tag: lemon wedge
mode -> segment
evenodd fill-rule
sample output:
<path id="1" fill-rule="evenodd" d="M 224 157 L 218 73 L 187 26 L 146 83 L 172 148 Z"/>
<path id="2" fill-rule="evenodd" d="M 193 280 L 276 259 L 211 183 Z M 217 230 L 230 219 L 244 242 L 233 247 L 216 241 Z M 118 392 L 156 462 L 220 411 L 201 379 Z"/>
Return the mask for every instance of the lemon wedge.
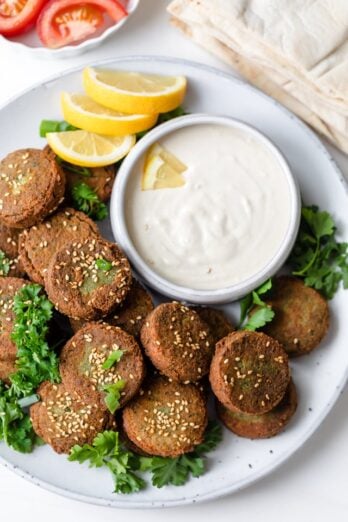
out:
<path id="1" fill-rule="evenodd" d="M 154 144 L 149 150 L 146 156 L 144 166 L 141 186 L 142 190 L 149 190 L 169 188 L 177 188 L 185 185 L 185 180 L 182 174 L 187 170 L 187 166 L 182 163 L 178 158 L 159 144 Z"/>
<path id="2" fill-rule="evenodd" d="M 72 131 L 49 133 L 46 136 L 48 144 L 59 157 L 68 162 L 79 166 L 94 167 L 110 165 L 118 161 L 126 156 L 135 143 L 135 136 L 131 135 L 120 137 L 113 137 L 91 133 L 83 130 Z"/>
<path id="3" fill-rule="evenodd" d="M 84 130 L 101 134 L 115 136 L 123 136 L 129 134 L 133 134 L 144 131 L 152 127 L 156 124 L 158 116 L 154 114 L 124 114 L 102 106 L 85 94 L 70 93 L 64 92 L 61 95 L 61 105 L 64 118 L 70 124 Z"/>
<path id="4" fill-rule="evenodd" d="M 88 67 L 83 70 L 83 84 L 86 92 L 92 99 L 101 104 L 114 110 L 130 114 L 156 114 L 166 112 L 174 109 L 182 103 L 186 92 L 186 78 L 182 76 L 176 76 L 172 77 L 146 74 L 142 74 L 135 72 L 96 69 Z"/>

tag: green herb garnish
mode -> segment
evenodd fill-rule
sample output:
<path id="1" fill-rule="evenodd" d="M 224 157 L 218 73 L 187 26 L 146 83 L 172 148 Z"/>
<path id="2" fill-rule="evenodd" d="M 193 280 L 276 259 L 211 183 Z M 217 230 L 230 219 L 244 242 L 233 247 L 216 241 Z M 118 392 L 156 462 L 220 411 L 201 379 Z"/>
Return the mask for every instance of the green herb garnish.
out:
<path id="1" fill-rule="evenodd" d="M 113 476 L 115 488 L 113 492 L 127 494 L 139 491 L 145 487 L 145 481 L 135 473 L 140 467 L 139 457 L 124 449 L 120 443 L 118 433 L 113 431 L 106 431 L 97 435 L 93 441 L 92 445 L 86 444 L 82 446 L 76 445 L 72 448 L 69 457 L 69 461 L 76 461 L 81 464 L 89 460 L 89 466 L 99 468 L 103 466 L 107 467 Z"/>
<path id="2" fill-rule="evenodd" d="M 52 305 L 41 291 L 41 286 L 34 284 L 28 284 L 21 288 L 14 297 L 13 309 L 15 316 L 15 320 L 12 337 L 17 346 L 16 372 L 10 376 L 10 386 L 0 381 L 0 439 L 17 451 L 24 452 L 31 452 L 34 446 L 40 440 L 36 435 L 33 430 L 30 418 L 23 408 L 28 407 L 39 399 L 35 392 L 40 383 L 47 379 L 53 382 L 59 382 L 58 360 L 56 354 L 49 348 L 45 339 L 48 329 L 48 323 L 52 316 Z"/>
<path id="3" fill-rule="evenodd" d="M 0 252 L 0 276 L 7 276 L 10 270 L 11 266 L 11 261 L 1 249 Z"/>
<path id="4" fill-rule="evenodd" d="M 116 382 L 112 384 L 104 385 L 103 389 L 106 393 L 104 400 L 107 407 L 109 411 L 110 411 L 113 415 L 120 405 L 121 392 L 125 385 L 125 381 L 120 379 Z"/>
<path id="5" fill-rule="evenodd" d="M 110 271 L 112 267 L 112 263 L 103 258 L 99 258 L 98 260 L 97 258 L 95 265 L 96 263 L 97 268 L 103 271 Z"/>
<path id="6" fill-rule="evenodd" d="M 61 132 L 78 130 L 75 126 L 71 125 L 67 122 L 63 120 L 64 121 L 50 120 L 42 120 L 40 124 L 39 131 L 40 137 L 44 138 L 45 137 L 47 133 L 54 132 Z"/>
<path id="7" fill-rule="evenodd" d="M 293 275 L 303 278 L 306 285 L 314 288 L 322 293 L 327 299 L 331 299 L 337 291 L 342 281 L 344 288 L 348 288 L 348 244 L 337 242 L 335 235 L 336 233 L 336 227 L 332 217 L 327 211 L 320 211 L 316 206 L 311 207 L 304 207 L 302 211 L 300 229 L 294 248 L 289 259 Z"/>
<path id="8" fill-rule="evenodd" d="M 206 453 L 215 449 L 222 439 L 222 432 L 221 425 L 214 421 L 209 421 L 203 443 L 197 446 L 194 451 L 175 458 L 167 458 L 155 456 L 153 457 L 140 457 L 141 470 L 150 472 L 152 476 L 152 484 L 159 488 L 171 484 L 171 485 L 180 486 L 186 483 L 190 476 L 198 477 L 205 473 L 205 464 L 204 457 Z"/>
<path id="9" fill-rule="evenodd" d="M 76 210 L 79 210 L 87 214 L 91 218 L 99 221 L 105 219 L 108 215 L 108 211 L 107 207 L 99 198 L 95 191 L 86 184 L 81 182 L 73 186 L 71 196 L 72 194 L 73 205 Z"/>
<path id="10" fill-rule="evenodd" d="M 52 316 L 53 306 L 47 298 L 42 292 L 42 286 L 35 284 L 28 284 L 21 288 L 15 296 L 13 310 L 15 314 L 15 322 L 12 334 L 12 340 L 16 343 L 17 349 L 17 357 L 16 361 L 17 371 L 10 378 L 14 391 L 18 397 L 28 396 L 34 392 L 41 382 L 48 380 L 52 382 L 60 382 L 58 366 L 58 359 L 56 353 L 50 349 L 45 339 L 48 332 L 48 324 Z"/>
<path id="11" fill-rule="evenodd" d="M 256 330 L 272 320 L 275 314 L 269 305 L 264 302 L 260 296 L 266 294 L 272 287 L 272 280 L 270 279 L 246 296 L 240 301 L 240 320 L 238 328 L 245 330 L 255 331 Z M 256 307 L 255 311 L 250 316 L 250 312 Z M 246 322 L 247 316 L 248 320 Z"/>
<path id="12" fill-rule="evenodd" d="M 125 449 L 119 440 L 119 433 L 112 431 L 106 431 L 97 435 L 92 444 L 86 444 L 82 446 L 76 445 L 72 448 L 69 457 L 69 461 L 76 461 L 81 464 L 89 460 L 90 467 L 99 467 L 106 466 L 112 473 L 115 485 L 115 492 L 129 494 L 145 488 L 146 482 L 139 476 L 139 472 L 150 472 L 152 476 L 152 484 L 159 488 L 169 484 L 178 486 L 186 483 L 190 476 L 197 477 L 201 476 L 205 470 L 205 454 L 215 448 L 222 439 L 222 430 L 220 424 L 210 420 L 205 435 L 204 442 L 196 447 L 194 451 L 176 458 L 150 457 L 141 457 Z"/>
<path id="13" fill-rule="evenodd" d="M 103 364 L 102 367 L 102 369 L 106 370 L 110 369 L 113 365 L 120 361 L 124 353 L 124 351 L 122 350 L 116 350 L 111 353 Z"/>

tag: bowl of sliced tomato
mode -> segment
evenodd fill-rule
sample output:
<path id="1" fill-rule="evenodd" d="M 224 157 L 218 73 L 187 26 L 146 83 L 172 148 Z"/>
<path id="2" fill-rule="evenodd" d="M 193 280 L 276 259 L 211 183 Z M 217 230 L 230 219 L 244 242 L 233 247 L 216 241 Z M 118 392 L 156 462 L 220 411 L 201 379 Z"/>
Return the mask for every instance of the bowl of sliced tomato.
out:
<path id="1" fill-rule="evenodd" d="M 30 51 L 40 57 L 69 57 L 80 54 L 98 45 L 115 32 L 124 24 L 139 5 L 139 0 L 0 0 L 0 40 L 12 46 Z"/>

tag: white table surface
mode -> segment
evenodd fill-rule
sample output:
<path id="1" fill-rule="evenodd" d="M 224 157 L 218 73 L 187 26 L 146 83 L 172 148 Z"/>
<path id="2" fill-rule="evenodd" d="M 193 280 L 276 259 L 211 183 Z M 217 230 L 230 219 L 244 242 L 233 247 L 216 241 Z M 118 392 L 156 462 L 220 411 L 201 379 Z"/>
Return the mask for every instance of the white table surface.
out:
<path id="1" fill-rule="evenodd" d="M 278 470 L 267 478 L 245 490 L 229 497 L 205 504 L 155 511 L 123 511 L 83 504 L 49 493 L 21 479 L 6 469 L 0 466 L 0 516 L 2 520 L 46 520 L 57 522 L 83 519 L 84 522 L 124 520 L 147 522 L 186 520 L 190 517 L 192 522 L 213 520 L 247 522 L 254 520 L 272 522 L 325 522 L 329 519 L 339 522 L 348 520 L 347 470 L 348 466 L 348 391 L 342 394 L 333 410 L 317 432 L 303 448 Z M 176 56 L 204 63 L 228 70 L 226 66 L 184 38 L 180 33 L 169 26 L 165 11 L 166 1 L 158 0 L 141 0 L 141 5 L 131 20 L 103 46 L 87 54 L 68 60 L 40 60 L 0 47 L 0 106 L 9 98 L 37 82 L 53 75 L 57 72 L 79 65 L 84 65 L 99 59 L 130 55 L 144 54 Z M 333 154 L 348 178 L 348 162 L 346 157 L 331 148 Z M 0 140 L 3 129 L 0 122 Z"/>

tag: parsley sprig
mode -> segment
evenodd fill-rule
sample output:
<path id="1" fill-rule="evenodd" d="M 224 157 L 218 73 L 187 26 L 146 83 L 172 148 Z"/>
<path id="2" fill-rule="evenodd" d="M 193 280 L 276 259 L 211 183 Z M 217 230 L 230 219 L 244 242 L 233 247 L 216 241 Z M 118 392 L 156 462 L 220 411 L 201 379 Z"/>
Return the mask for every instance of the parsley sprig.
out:
<path id="1" fill-rule="evenodd" d="M 12 335 L 12 339 L 15 343 L 17 347 L 17 358 L 16 362 L 17 370 L 10 378 L 14 392 L 19 397 L 27 396 L 33 393 L 42 381 L 48 380 L 52 382 L 59 382 L 58 358 L 55 352 L 51 350 L 46 341 L 46 336 L 48 332 L 48 324 L 52 316 L 53 305 L 42 292 L 42 286 L 35 284 L 28 284 L 21 288 L 15 296 L 13 309 L 15 314 L 15 322 Z"/>
<path id="2" fill-rule="evenodd" d="M 89 460 L 89 466 L 98 468 L 106 466 L 113 476 L 115 488 L 113 492 L 127 494 L 139 491 L 145 487 L 145 481 L 135 472 L 139 470 L 140 465 L 139 458 L 131 452 L 125 450 L 119 439 L 119 433 L 112 431 L 106 431 L 97 435 L 91 445 L 85 443 L 83 446 L 75 445 L 71 450 L 68 460 L 83 463 Z"/>
<path id="3" fill-rule="evenodd" d="M 108 211 L 107 207 L 99 198 L 95 191 L 84 182 L 80 182 L 73 186 L 71 193 L 74 208 L 83 212 L 87 214 L 91 218 L 99 221 L 105 219 L 108 215 Z"/>
<path id="4" fill-rule="evenodd" d="M 52 316 L 52 305 L 43 293 L 41 286 L 34 284 L 28 284 L 21 288 L 15 296 L 13 308 L 15 316 L 15 320 L 12 338 L 17 346 L 16 372 L 10 376 L 10 386 L 0 381 L 0 439 L 17 451 L 24 452 L 31 452 L 38 439 L 33 430 L 29 416 L 23 409 L 37 400 L 37 396 L 33 393 L 41 382 L 48 380 L 59 383 L 58 360 L 56 355 L 49 347 L 45 339 L 48 331 L 48 324 Z"/>
<path id="5" fill-rule="evenodd" d="M 303 278 L 306 285 L 314 288 L 320 291 L 327 299 L 331 299 L 334 295 L 343 281 L 344 288 L 348 288 L 348 244 L 337 242 L 336 237 L 336 227 L 333 218 L 328 212 L 319 210 L 317 206 L 303 207 L 299 233 L 293 250 L 289 260 L 292 270 L 293 275 Z"/>
<path id="6" fill-rule="evenodd" d="M 7 276 L 10 270 L 11 266 L 11 262 L 6 255 L 1 249 L 0 251 L 0 276 Z"/>
<path id="7" fill-rule="evenodd" d="M 106 393 L 104 400 L 107 407 L 109 411 L 113 414 L 120 406 L 121 391 L 122 391 L 126 384 L 124 380 L 119 379 L 119 380 L 112 384 L 108 384 L 103 387 L 103 389 Z"/>
<path id="8" fill-rule="evenodd" d="M 238 328 L 251 331 L 254 331 L 262 327 L 274 318 L 274 312 L 268 304 L 264 302 L 261 296 L 267 293 L 272 287 L 272 280 L 270 279 L 259 287 L 243 298 L 240 302 L 240 320 Z M 255 307 L 255 311 L 251 314 L 250 313 Z"/>
<path id="9" fill-rule="evenodd" d="M 186 483 L 190 476 L 195 477 L 201 476 L 205 471 L 205 454 L 215 449 L 222 439 L 222 432 L 221 425 L 214 421 L 209 421 L 203 443 L 197 446 L 194 451 L 175 458 L 168 458 L 155 456 L 153 457 L 140 457 L 141 470 L 150 472 L 152 476 L 152 484 L 159 488 L 168 485 L 180 486 Z"/>
<path id="10" fill-rule="evenodd" d="M 119 440 L 119 433 L 112 431 L 108 431 L 98 434 L 91 445 L 87 444 L 82 446 L 76 445 L 72 448 L 68 460 L 83 463 L 89 461 L 90 467 L 99 467 L 106 466 L 113 476 L 115 487 L 115 492 L 127 494 L 139 491 L 145 488 L 146 484 L 139 472 L 150 472 L 152 476 L 152 484 L 159 488 L 169 484 L 178 486 L 185 484 L 190 476 L 197 477 L 201 476 L 205 470 L 205 453 L 213 450 L 222 439 L 222 429 L 218 423 L 211 421 L 208 425 L 203 443 L 197 446 L 193 452 L 176 458 L 150 457 L 141 457 L 127 450 Z"/>

